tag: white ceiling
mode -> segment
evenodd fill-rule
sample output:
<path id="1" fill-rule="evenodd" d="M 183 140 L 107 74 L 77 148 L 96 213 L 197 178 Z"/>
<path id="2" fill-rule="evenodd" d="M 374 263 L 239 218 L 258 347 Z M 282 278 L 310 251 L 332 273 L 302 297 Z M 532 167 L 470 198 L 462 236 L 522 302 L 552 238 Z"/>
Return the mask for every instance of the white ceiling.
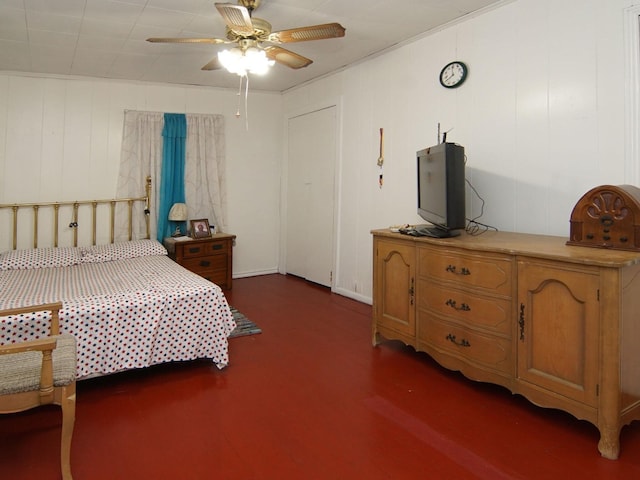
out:
<path id="1" fill-rule="evenodd" d="M 211 0 L 0 0 L 0 71 L 25 72 L 87 76 L 105 78 L 238 88 L 238 77 L 225 71 L 201 71 L 202 67 L 224 46 L 193 44 L 154 44 L 144 41 L 149 37 L 225 37 L 225 25 Z M 310 66 L 296 71 L 276 64 L 265 77 L 250 76 L 251 89 L 280 92 L 363 59 L 460 17 L 504 0 L 264 0 L 253 15 L 271 22 L 274 31 L 310 25 L 337 22 L 346 27 L 346 36 L 342 38 L 281 45 L 313 60 Z"/>

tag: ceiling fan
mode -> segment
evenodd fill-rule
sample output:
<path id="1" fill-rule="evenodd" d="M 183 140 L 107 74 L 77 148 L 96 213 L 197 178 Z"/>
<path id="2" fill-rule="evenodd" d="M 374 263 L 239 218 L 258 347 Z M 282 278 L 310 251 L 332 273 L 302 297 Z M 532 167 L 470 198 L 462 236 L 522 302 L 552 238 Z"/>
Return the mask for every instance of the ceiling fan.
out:
<path id="1" fill-rule="evenodd" d="M 258 56 L 263 57 L 264 70 L 267 62 L 271 65 L 275 62 L 294 69 L 300 69 L 311 64 L 312 60 L 282 47 L 278 46 L 280 44 L 343 37 L 346 29 L 338 23 L 332 23 L 302 27 L 272 32 L 271 24 L 265 20 L 252 16 L 253 11 L 260 5 L 261 0 L 238 0 L 238 5 L 227 3 L 215 3 L 216 8 L 226 23 L 226 38 L 148 38 L 147 41 L 155 43 L 193 43 L 216 44 L 238 44 L 235 48 L 221 52 L 203 67 L 202 70 L 216 70 L 224 67 L 235 73 L 246 76 L 247 66 L 241 66 L 239 71 L 235 71 L 229 66 L 235 60 L 252 58 Z M 263 43 L 269 44 L 263 47 Z"/>

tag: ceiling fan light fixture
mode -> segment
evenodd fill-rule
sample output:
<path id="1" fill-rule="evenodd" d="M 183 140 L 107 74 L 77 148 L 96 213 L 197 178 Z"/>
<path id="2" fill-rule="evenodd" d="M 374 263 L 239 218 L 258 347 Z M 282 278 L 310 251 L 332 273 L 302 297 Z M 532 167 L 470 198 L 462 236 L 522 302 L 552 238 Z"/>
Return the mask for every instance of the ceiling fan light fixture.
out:
<path id="1" fill-rule="evenodd" d="M 248 79 L 248 73 L 263 75 L 276 63 L 292 69 L 304 68 L 312 64 L 312 60 L 280 46 L 284 43 L 303 42 L 343 37 L 346 29 L 338 23 L 332 23 L 287 29 L 274 32 L 269 21 L 252 16 L 253 11 L 261 4 L 261 0 L 237 0 L 237 5 L 227 2 L 215 2 L 215 6 L 226 24 L 226 38 L 150 38 L 146 41 L 157 43 L 192 43 L 223 44 L 236 43 L 235 47 L 220 52 L 200 69 L 207 71 L 223 68 L 240 76 L 241 80 Z"/>
<path id="2" fill-rule="evenodd" d="M 249 47 L 245 49 L 235 47 L 230 49 L 219 51 L 218 58 L 223 67 L 231 73 L 234 73 L 240 76 L 245 76 L 249 73 L 260 75 L 266 74 L 270 67 L 274 65 L 274 61 L 268 58 L 264 50 L 256 47 Z"/>

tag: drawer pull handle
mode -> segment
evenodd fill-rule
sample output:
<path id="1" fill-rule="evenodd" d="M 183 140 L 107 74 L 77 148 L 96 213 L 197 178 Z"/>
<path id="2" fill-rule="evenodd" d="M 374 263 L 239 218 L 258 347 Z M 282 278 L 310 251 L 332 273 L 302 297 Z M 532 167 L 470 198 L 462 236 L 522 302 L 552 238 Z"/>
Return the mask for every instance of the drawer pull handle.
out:
<path id="1" fill-rule="evenodd" d="M 223 245 L 221 244 L 214 244 L 213 246 L 212 244 L 212 249 L 215 250 L 219 250 L 223 248 Z"/>
<path id="2" fill-rule="evenodd" d="M 459 341 L 457 340 L 455 335 L 454 335 L 450 333 L 446 336 L 446 340 L 448 340 L 456 345 L 463 347 L 469 347 L 471 346 L 469 342 L 465 339 L 463 337 L 463 339 Z"/>
<path id="3" fill-rule="evenodd" d="M 414 303 L 415 285 L 415 280 L 412 276 L 411 281 L 411 285 L 409 290 L 410 300 L 410 305 L 413 305 Z"/>
<path id="4" fill-rule="evenodd" d="M 521 341 L 524 341 L 525 337 L 525 305 L 521 302 L 520 309 L 520 313 L 518 322 L 519 326 L 520 333 L 520 337 L 519 337 Z"/>
<path id="5" fill-rule="evenodd" d="M 458 267 L 451 265 L 446 266 L 446 271 L 459 275 L 469 275 L 471 274 L 470 270 L 465 267 L 462 267 L 460 271 L 458 273 L 457 268 Z"/>
<path id="6" fill-rule="evenodd" d="M 189 249 L 189 253 L 198 253 L 200 251 L 200 247 L 190 247 Z"/>
<path id="7" fill-rule="evenodd" d="M 205 267 L 211 266 L 210 265 L 210 261 L 209 261 L 204 260 L 200 262 L 200 266 Z"/>
<path id="8" fill-rule="evenodd" d="M 444 303 L 448 306 L 456 310 L 463 311 L 469 311 L 472 309 L 466 303 L 462 303 L 458 308 L 456 301 L 452 299 L 449 299 Z"/>

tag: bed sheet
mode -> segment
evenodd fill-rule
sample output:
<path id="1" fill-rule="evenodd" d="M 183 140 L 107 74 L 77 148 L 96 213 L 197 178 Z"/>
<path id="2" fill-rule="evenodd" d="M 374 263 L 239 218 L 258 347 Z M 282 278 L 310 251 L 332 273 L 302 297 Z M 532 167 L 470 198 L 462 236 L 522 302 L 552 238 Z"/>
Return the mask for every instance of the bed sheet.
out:
<path id="1" fill-rule="evenodd" d="M 57 301 L 63 302 L 60 318 L 61 332 L 74 335 L 78 343 L 78 379 L 130 369 L 146 367 L 164 362 L 210 358 L 221 368 L 228 363 L 228 336 L 236 326 L 223 292 L 218 286 L 178 265 L 166 256 L 155 255 L 98 263 L 87 263 L 64 267 L 0 271 L 0 309 L 13 308 Z M 0 344 L 39 338 L 48 335 L 49 319 L 45 315 L 28 318 L 6 317 L 0 319 Z"/>

